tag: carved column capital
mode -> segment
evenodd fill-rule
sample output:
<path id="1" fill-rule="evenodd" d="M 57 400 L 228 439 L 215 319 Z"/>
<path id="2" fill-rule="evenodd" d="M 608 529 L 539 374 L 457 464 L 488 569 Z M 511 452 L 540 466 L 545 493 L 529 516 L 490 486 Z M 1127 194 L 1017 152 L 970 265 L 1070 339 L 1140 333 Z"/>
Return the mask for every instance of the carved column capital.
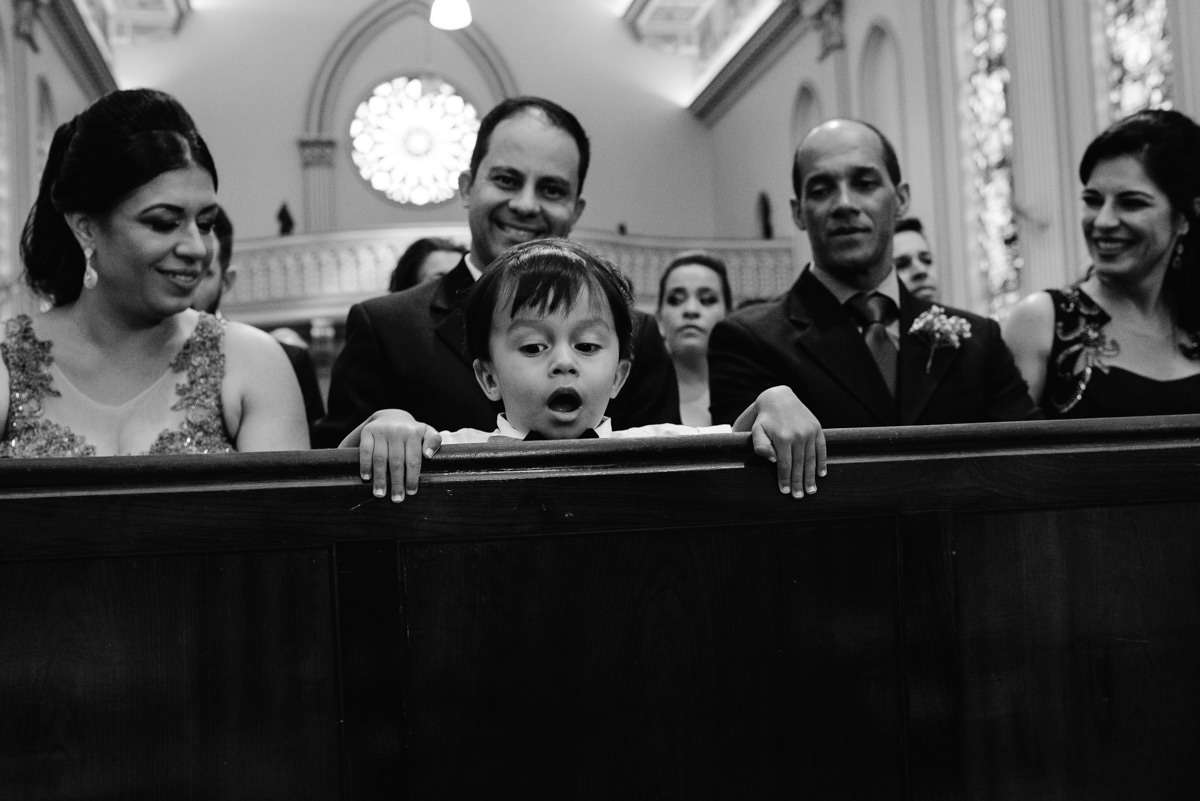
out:
<path id="1" fill-rule="evenodd" d="M 831 53 L 845 48 L 844 19 L 844 0 L 797 0 L 800 6 L 800 14 L 809 27 L 819 32 L 821 37 L 821 51 L 818 60 L 823 60 Z"/>
<path id="2" fill-rule="evenodd" d="M 337 140 L 329 138 L 301 138 L 298 142 L 302 164 L 305 169 L 316 167 L 332 168 L 334 164 L 334 156 L 337 144 Z"/>

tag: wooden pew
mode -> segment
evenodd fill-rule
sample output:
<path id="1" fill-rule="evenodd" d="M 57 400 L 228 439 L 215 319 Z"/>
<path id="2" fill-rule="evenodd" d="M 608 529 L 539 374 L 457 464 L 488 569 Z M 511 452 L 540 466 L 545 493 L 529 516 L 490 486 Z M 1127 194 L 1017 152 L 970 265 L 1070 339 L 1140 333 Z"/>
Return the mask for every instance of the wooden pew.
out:
<path id="1" fill-rule="evenodd" d="M 1200 416 L 1176 418 L 830 431 L 830 472 L 816 496 L 795 502 L 774 490 L 773 468 L 750 454 L 746 436 L 449 447 L 426 465 L 420 493 L 399 505 L 373 499 L 357 476 L 354 452 L 0 462 L 0 799 L 371 799 L 493 797 L 1029 799 L 1195 796 L 1200 781 Z"/>

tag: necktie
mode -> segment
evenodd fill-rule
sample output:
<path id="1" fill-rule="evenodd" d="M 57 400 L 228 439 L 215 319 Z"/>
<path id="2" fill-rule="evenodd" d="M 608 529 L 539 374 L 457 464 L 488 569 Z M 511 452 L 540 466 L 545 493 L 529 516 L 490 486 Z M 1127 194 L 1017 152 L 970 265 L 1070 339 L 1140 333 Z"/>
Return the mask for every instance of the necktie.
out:
<path id="1" fill-rule="evenodd" d="M 895 396 L 898 350 L 887 331 L 887 325 L 897 317 L 897 312 L 893 301 L 880 293 L 858 293 L 847 301 L 846 305 L 851 314 L 861 327 L 864 340 L 880 371 L 891 394 Z"/>
<path id="2" fill-rule="evenodd" d="M 536 431 L 531 431 L 524 437 L 524 441 L 540 441 L 548 439 L 544 435 Z M 598 438 L 598 435 L 594 429 L 587 429 L 581 433 L 578 439 Z"/>

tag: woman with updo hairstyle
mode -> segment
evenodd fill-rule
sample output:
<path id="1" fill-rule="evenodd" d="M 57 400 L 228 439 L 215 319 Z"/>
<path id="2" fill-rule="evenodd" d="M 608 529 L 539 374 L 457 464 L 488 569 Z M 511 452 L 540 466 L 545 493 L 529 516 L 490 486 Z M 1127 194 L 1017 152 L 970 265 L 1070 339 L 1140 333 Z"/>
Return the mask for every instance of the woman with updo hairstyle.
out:
<path id="1" fill-rule="evenodd" d="M 388 292 L 398 292 L 438 278 L 453 269 L 462 259 L 467 252 L 466 248 L 447 239 L 434 237 L 423 237 L 414 241 L 400 257 L 390 277 Z"/>
<path id="2" fill-rule="evenodd" d="M 28 284 L 43 300 L 43 312 L 34 317 L 23 314 L 5 323 L 0 352 L 0 456 L 19 457 L 215 452 L 307 448 L 304 410 L 296 380 L 281 348 L 264 332 L 190 309 L 192 296 L 214 254 L 217 172 L 211 155 L 188 113 L 168 94 L 144 89 L 111 92 L 55 131 L 37 197 L 22 234 L 21 252 Z"/>
<path id="3" fill-rule="evenodd" d="M 701 427 L 712 424 L 709 401 L 708 366 L 707 357 L 708 343 L 713 327 L 728 314 L 732 307 L 732 297 L 725 263 L 718 257 L 702 251 L 690 251 L 678 255 L 669 262 L 661 275 L 657 308 L 658 325 L 674 365 L 679 389 L 681 421 L 686 425 Z"/>
<path id="4" fill-rule="evenodd" d="M 1178 111 L 1147 110 L 1115 122 L 1086 148 L 1079 169 L 1082 191 L 1082 229 L 1092 263 L 1082 280 L 1065 288 L 1036 293 L 1018 304 L 1005 324 L 1005 337 L 1033 395 L 1048 418 L 1103 417 L 1200 413 L 1200 126 Z"/>

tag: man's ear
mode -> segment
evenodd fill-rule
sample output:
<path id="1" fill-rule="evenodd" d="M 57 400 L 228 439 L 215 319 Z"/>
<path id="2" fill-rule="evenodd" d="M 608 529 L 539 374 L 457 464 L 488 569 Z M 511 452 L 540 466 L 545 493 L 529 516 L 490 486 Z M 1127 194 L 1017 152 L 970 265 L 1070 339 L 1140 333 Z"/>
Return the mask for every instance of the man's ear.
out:
<path id="1" fill-rule="evenodd" d="M 790 199 L 790 203 L 793 221 L 799 230 L 806 231 L 806 226 L 802 211 L 800 200 L 794 197 Z"/>
<path id="2" fill-rule="evenodd" d="M 72 212 L 64 214 L 64 220 L 76 239 L 81 249 L 94 246 L 95 222 L 90 216 L 81 212 Z"/>
<path id="3" fill-rule="evenodd" d="M 232 288 L 236 281 L 238 273 L 235 267 L 231 265 L 224 272 L 222 276 L 222 292 L 228 292 Z"/>
<path id="4" fill-rule="evenodd" d="M 470 190 L 473 183 L 473 175 L 470 170 L 465 170 L 458 176 L 458 185 L 459 193 L 464 205 L 469 205 L 468 200 Z"/>
<path id="5" fill-rule="evenodd" d="M 896 188 L 898 204 L 897 218 L 903 217 L 907 215 L 910 201 L 910 188 L 908 183 L 902 181 Z"/>
<path id="6" fill-rule="evenodd" d="M 628 378 L 631 367 L 631 361 L 628 359 L 619 359 L 611 393 L 610 398 L 615 398 L 619 393 Z"/>
<path id="7" fill-rule="evenodd" d="M 472 365 L 477 382 L 490 401 L 497 402 L 501 400 L 501 396 L 496 375 L 491 364 L 479 359 L 474 359 Z"/>
<path id="8" fill-rule="evenodd" d="M 585 210 L 587 202 L 585 198 L 580 197 L 576 199 L 571 221 L 571 228 L 573 228 Z"/>

